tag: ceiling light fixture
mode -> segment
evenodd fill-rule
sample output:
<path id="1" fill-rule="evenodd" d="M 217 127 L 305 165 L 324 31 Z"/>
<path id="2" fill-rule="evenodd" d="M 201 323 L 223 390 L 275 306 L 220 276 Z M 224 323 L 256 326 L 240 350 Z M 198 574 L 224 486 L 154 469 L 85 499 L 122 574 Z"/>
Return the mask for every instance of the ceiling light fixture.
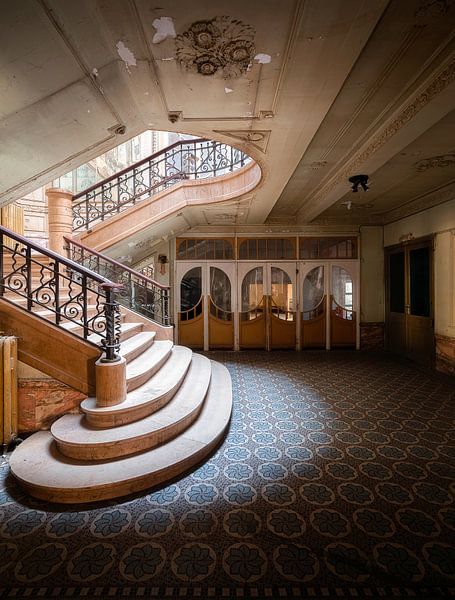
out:
<path id="1" fill-rule="evenodd" d="M 354 175 L 349 178 L 349 181 L 352 185 L 352 191 L 357 194 L 360 185 L 365 192 L 370 188 L 367 184 L 369 177 L 368 175 Z"/>

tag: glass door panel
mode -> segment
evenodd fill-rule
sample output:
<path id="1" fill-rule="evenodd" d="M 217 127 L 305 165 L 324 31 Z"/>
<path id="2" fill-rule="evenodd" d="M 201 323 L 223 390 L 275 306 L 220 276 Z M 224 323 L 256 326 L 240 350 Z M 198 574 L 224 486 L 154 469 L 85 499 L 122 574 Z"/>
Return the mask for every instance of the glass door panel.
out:
<path id="1" fill-rule="evenodd" d="M 190 268 L 183 276 L 180 283 L 180 309 L 178 315 L 178 331 L 179 343 L 194 348 L 203 348 L 204 344 L 204 313 L 202 270 L 202 266 Z"/>
<path id="2" fill-rule="evenodd" d="M 330 312 L 331 334 L 331 346 L 335 347 L 340 346 L 356 346 L 356 314 L 354 310 L 354 284 L 351 274 L 343 267 L 336 265 L 332 265 L 331 270 L 331 308 Z"/>
<path id="3" fill-rule="evenodd" d="M 270 325 L 270 349 L 285 348 L 295 348 L 296 344 L 296 317 L 294 308 L 295 304 L 295 287 L 292 280 L 295 276 L 295 264 L 285 267 L 269 265 L 270 287 L 269 315 Z"/>
<path id="4" fill-rule="evenodd" d="M 266 320 L 265 316 L 266 308 L 266 298 L 264 294 L 264 266 L 258 266 L 250 269 L 243 277 L 241 284 L 240 307 L 240 348 L 266 348 Z M 246 264 L 243 268 L 249 268 Z"/>
<path id="5" fill-rule="evenodd" d="M 326 298 L 325 287 L 324 266 L 320 265 L 311 269 L 304 278 L 302 289 L 301 336 L 301 344 L 302 348 L 315 347 L 326 347 Z"/>
<path id="6" fill-rule="evenodd" d="M 228 275 L 221 268 L 209 266 L 209 278 L 210 282 L 209 289 L 209 348 L 233 348 L 234 342 L 234 321 L 232 309 L 231 294 L 231 282 Z"/>

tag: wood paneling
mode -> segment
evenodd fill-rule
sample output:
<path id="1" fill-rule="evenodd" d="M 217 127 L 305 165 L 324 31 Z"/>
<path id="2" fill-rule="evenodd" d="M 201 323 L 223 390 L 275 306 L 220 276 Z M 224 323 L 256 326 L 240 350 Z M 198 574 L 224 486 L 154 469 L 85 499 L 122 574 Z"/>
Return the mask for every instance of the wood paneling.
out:
<path id="1" fill-rule="evenodd" d="M 95 362 L 101 353 L 99 348 L 62 330 L 47 322 L 0 298 L 0 323 L 2 330 L 19 338 L 18 351 L 19 360 L 45 373 L 78 391 L 88 395 L 95 395 Z"/>

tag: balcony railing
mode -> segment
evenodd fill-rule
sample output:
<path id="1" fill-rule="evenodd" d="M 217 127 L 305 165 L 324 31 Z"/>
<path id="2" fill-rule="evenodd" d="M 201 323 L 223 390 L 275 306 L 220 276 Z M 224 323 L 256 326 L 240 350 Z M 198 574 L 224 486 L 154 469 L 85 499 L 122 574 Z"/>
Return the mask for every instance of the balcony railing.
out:
<path id="1" fill-rule="evenodd" d="M 75 335 L 99 345 L 104 352 L 106 361 L 119 361 L 118 351 L 120 347 L 120 307 L 115 298 L 115 292 L 120 288 L 118 284 L 19 235 L 0 225 L 0 297 L 30 312 L 38 308 L 44 309 L 34 314 L 58 326 Z"/>
<path id="2" fill-rule="evenodd" d="M 143 315 L 149 319 L 166 326 L 170 324 L 169 309 L 169 287 L 162 285 L 141 273 L 119 262 L 88 247 L 76 240 L 64 238 L 68 245 L 70 258 L 75 262 L 113 281 L 122 286 L 116 296 L 119 303 L 128 308 Z"/>
<path id="3" fill-rule="evenodd" d="M 98 222 L 102 221 L 161 191 L 181 180 L 214 177 L 228 173 L 244 165 L 252 159 L 240 150 L 224 143 L 202 139 L 179 141 L 79 193 L 73 197 L 73 231 L 76 232 L 88 229 Z"/>

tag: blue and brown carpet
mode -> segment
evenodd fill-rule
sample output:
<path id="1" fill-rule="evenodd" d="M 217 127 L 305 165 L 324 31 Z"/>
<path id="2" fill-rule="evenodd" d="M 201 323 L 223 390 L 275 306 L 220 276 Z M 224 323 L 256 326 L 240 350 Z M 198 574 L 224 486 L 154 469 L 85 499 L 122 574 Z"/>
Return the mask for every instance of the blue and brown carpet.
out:
<path id="1" fill-rule="evenodd" d="M 229 434 L 213 456 L 195 471 L 161 489 L 94 506 L 58 506 L 31 499 L 22 492 L 4 467 L 0 472 L 0 598 L 255 598 L 259 600 L 270 598 L 437 598 L 455 596 L 455 419 L 455 386 L 450 379 L 428 374 L 386 356 L 348 352 L 243 352 L 216 352 L 208 355 L 226 364 L 232 376 L 235 406 Z"/>

